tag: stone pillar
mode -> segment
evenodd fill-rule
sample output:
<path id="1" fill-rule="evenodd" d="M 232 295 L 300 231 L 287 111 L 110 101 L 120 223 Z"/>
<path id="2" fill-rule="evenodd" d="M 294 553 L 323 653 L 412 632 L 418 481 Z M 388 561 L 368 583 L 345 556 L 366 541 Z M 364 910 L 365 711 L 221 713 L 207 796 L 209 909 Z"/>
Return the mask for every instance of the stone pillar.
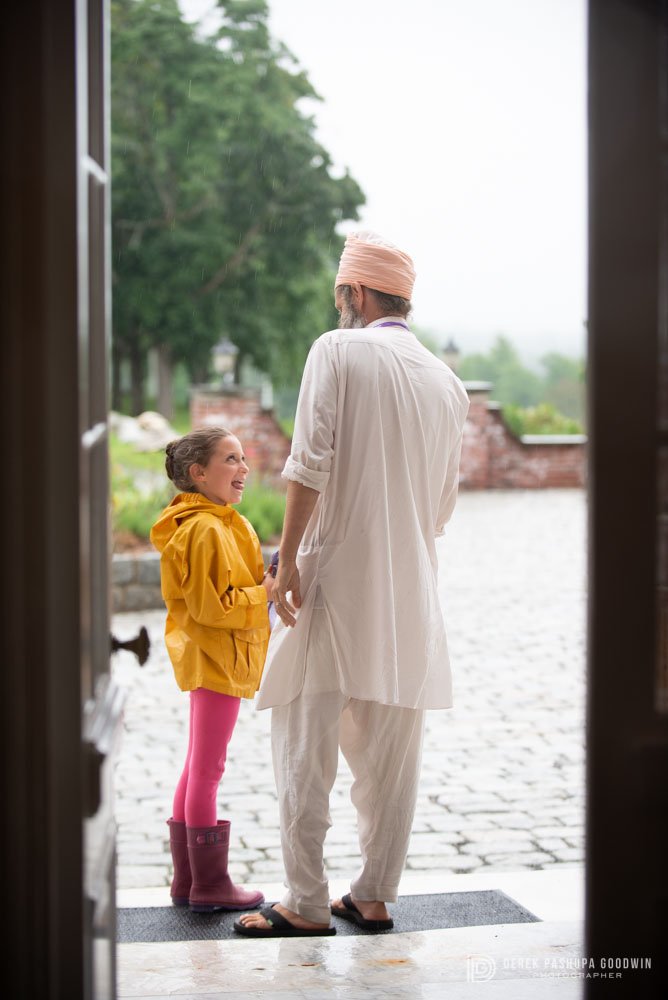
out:
<path id="1" fill-rule="evenodd" d="M 462 489 L 482 489 L 490 487 L 489 397 L 492 387 L 492 383 L 479 381 L 464 383 L 470 402 L 470 408 L 465 427 L 460 468 L 460 485 Z"/>

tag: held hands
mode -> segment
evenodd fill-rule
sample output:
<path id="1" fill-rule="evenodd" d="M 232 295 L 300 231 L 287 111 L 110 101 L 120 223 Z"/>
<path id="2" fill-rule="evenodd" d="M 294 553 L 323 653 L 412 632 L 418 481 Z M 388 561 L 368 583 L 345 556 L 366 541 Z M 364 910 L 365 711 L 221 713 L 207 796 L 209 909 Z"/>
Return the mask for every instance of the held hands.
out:
<path id="1" fill-rule="evenodd" d="M 277 573 L 278 557 L 278 551 L 275 551 L 272 556 L 270 564 L 265 574 L 262 584 L 265 588 L 268 602 L 273 602 L 274 579 Z"/>
<path id="2" fill-rule="evenodd" d="M 296 620 L 295 613 L 301 606 L 300 581 L 299 572 L 295 563 L 285 563 L 281 559 L 273 584 L 271 600 L 273 600 L 276 611 L 284 624 L 290 627 L 294 627 Z M 287 598 L 287 593 L 291 593 L 291 602 Z"/>
<path id="3" fill-rule="evenodd" d="M 265 589 L 267 594 L 267 601 L 270 602 L 274 600 L 273 594 L 275 585 L 275 579 L 270 569 L 265 575 L 262 581 L 262 585 Z"/>

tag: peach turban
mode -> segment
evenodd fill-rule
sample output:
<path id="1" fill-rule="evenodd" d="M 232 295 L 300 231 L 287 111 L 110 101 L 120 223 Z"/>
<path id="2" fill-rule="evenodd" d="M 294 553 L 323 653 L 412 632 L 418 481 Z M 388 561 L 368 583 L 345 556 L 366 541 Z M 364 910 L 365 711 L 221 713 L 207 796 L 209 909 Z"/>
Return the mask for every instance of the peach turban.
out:
<path id="1" fill-rule="evenodd" d="M 360 231 L 348 234 L 341 257 L 334 287 L 357 282 L 369 288 L 410 300 L 416 275 L 412 260 L 409 256 L 374 232 Z"/>

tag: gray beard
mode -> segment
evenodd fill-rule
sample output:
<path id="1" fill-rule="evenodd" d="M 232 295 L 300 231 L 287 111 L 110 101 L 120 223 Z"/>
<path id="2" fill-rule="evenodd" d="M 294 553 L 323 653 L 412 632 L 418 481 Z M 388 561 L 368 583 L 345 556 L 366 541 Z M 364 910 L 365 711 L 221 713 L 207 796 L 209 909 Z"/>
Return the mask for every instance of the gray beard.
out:
<path id="1" fill-rule="evenodd" d="M 366 323 L 363 315 L 352 306 L 347 305 L 342 308 L 339 319 L 338 328 L 343 329 L 349 329 L 364 328 Z"/>

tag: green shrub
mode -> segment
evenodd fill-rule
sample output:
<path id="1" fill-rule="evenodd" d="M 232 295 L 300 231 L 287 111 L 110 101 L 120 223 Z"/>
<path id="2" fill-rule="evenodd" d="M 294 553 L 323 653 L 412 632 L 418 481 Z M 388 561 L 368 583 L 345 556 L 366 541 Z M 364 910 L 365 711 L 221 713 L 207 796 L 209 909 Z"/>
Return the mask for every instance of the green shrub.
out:
<path id="1" fill-rule="evenodd" d="M 262 543 L 269 543 L 277 541 L 281 534 L 285 512 L 286 499 L 284 494 L 272 489 L 260 482 L 251 482 L 245 489 L 243 499 L 236 509 L 251 522 Z"/>
<path id="2" fill-rule="evenodd" d="M 520 437 L 526 434 L 538 435 L 543 434 L 548 435 L 552 434 L 557 435 L 579 434 L 583 433 L 583 428 L 578 421 L 562 414 L 551 403 L 542 403 L 535 406 L 526 408 L 511 404 L 503 407 L 503 417 L 508 427 L 516 436 Z"/>
<path id="3" fill-rule="evenodd" d="M 148 540 L 151 528 L 160 513 L 171 500 L 174 494 L 171 487 L 146 493 L 140 492 L 129 484 L 121 488 L 112 490 L 112 525 L 114 532 L 128 532 L 142 539 Z"/>
<path id="4" fill-rule="evenodd" d="M 294 432 L 295 417 L 291 417 L 289 418 L 283 418 L 279 420 L 279 424 L 283 432 L 287 438 L 292 439 Z"/>

